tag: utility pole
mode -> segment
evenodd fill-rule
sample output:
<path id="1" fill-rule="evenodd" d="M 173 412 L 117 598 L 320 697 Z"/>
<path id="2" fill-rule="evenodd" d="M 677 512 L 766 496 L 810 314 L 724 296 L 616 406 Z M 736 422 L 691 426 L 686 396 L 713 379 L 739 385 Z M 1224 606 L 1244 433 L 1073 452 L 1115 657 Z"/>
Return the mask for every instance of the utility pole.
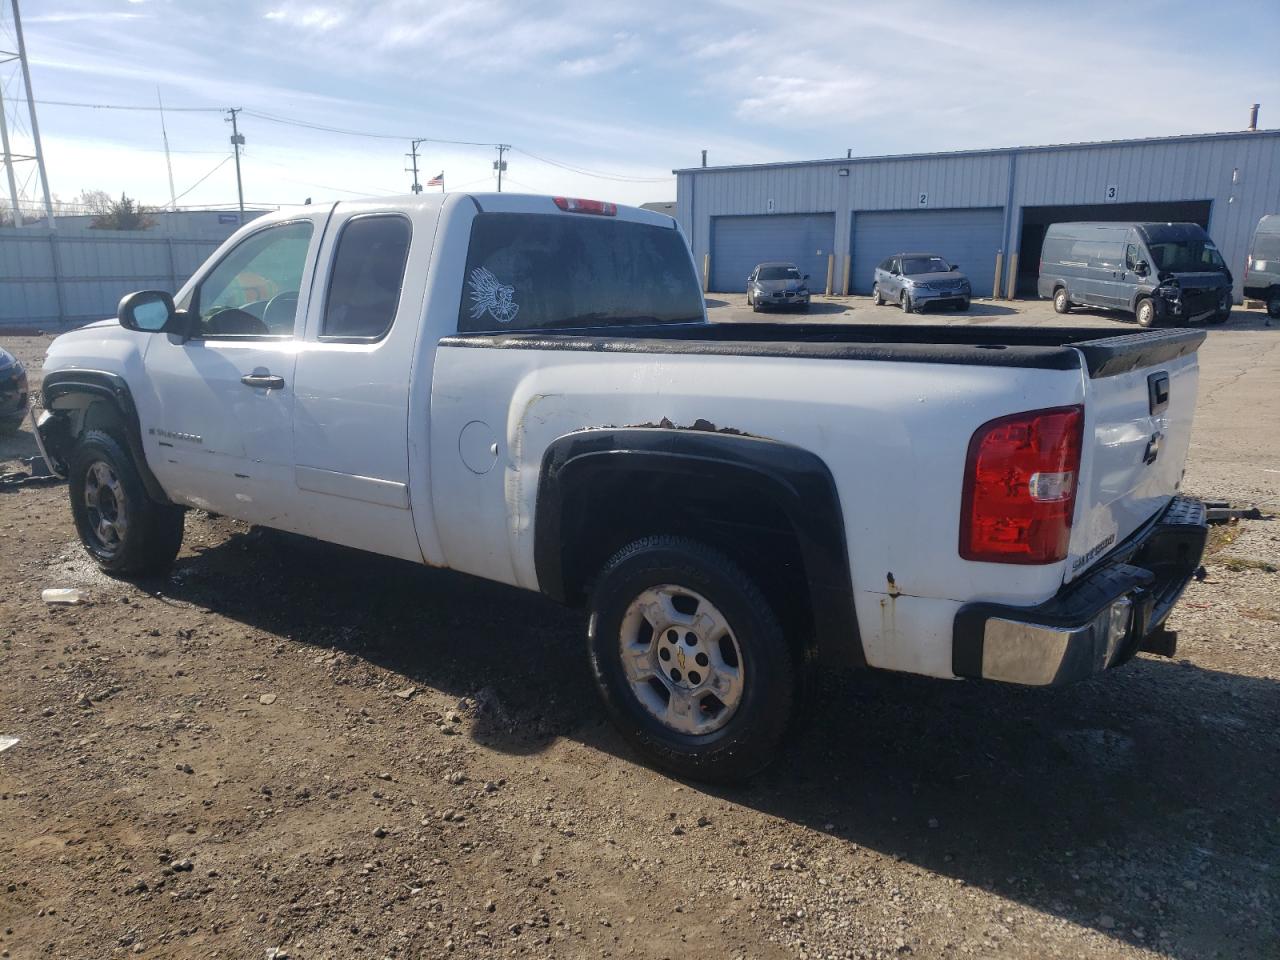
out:
<path id="1" fill-rule="evenodd" d="M 422 191 L 422 187 L 419 181 L 418 174 L 418 157 L 417 150 L 419 145 L 426 141 L 423 139 L 413 139 L 411 142 L 411 152 L 410 156 L 412 160 L 412 168 L 406 168 L 406 173 L 411 169 L 413 175 L 412 192 L 419 195 Z"/>
<path id="2" fill-rule="evenodd" d="M 507 164 L 503 157 L 505 151 L 511 149 L 510 145 L 502 144 L 497 144 L 496 148 L 498 152 L 498 160 L 494 161 L 493 165 L 497 173 L 497 192 L 502 192 L 502 174 L 507 170 Z"/>
<path id="3" fill-rule="evenodd" d="M 34 160 L 37 166 L 42 188 L 47 221 L 50 230 L 56 230 L 51 197 L 43 155 L 28 61 L 17 0 L 10 0 L 17 51 L 0 51 L 0 64 L 18 59 L 26 95 L 29 121 L 34 152 L 34 156 L 19 156 L 11 153 L 6 121 L 0 116 L 0 144 L 3 148 L 3 159 L 8 176 L 16 227 L 22 226 L 13 162 L 17 160 Z M 0 115 L 4 108 L 3 97 L 0 95 Z"/>
<path id="4" fill-rule="evenodd" d="M 245 142 L 245 137 L 238 132 L 237 115 L 243 108 L 228 108 L 227 112 L 233 129 L 231 140 L 235 154 L 235 162 L 239 208 L 239 226 L 244 224 L 244 207 L 240 157 L 241 148 Z"/>

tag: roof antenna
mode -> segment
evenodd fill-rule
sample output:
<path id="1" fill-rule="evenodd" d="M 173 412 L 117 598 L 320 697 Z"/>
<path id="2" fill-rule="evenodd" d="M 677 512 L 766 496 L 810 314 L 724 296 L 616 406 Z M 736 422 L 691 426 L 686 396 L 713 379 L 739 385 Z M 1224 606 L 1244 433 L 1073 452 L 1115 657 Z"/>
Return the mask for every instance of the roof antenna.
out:
<path id="1" fill-rule="evenodd" d="M 852 148 L 848 148 L 847 151 L 846 156 L 847 160 L 852 158 Z"/>

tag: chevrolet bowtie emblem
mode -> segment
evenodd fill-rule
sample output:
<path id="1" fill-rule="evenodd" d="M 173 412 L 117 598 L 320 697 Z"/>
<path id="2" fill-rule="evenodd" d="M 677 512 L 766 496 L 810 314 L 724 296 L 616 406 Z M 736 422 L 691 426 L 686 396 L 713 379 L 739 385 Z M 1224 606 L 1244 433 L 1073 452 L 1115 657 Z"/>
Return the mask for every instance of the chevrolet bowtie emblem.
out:
<path id="1" fill-rule="evenodd" d="M 677 658 L 679 665 L 682 670 L 685 668 L 685 656 L 682 650 L 677 649 Z"/>

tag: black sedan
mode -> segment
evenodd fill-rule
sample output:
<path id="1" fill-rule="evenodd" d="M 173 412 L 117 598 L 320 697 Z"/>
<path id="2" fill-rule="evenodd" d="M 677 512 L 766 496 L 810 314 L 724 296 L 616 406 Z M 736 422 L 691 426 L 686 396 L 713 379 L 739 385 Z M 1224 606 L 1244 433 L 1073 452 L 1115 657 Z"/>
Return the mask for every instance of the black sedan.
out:
<path id="1" fill-rule="evenodd" d="M 28 405 L 28 380 L 26 370 L 20 361 L 7 351 L 0 347 L 0 430 L 13 430 L 17 428 L 26 414 Z"/>

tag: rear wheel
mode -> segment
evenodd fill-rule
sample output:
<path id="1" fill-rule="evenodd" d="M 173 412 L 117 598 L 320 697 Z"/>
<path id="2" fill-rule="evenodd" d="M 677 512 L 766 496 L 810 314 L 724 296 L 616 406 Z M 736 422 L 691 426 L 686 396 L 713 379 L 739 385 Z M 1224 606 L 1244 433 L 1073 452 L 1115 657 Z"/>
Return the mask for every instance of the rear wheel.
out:
<path id="1" fill-rule="evenodd" d="M 1155 305 L 1150 298 L 1144 298 L 1138 302 L 1135 311 L 1136 320 L 1139 325 L 1145 327 L 1151 327 L 1155 325 L 1157 318 L 1157 313 Z"/>
<path id="2" fill-rule="evenodd" d="M 884 306 L 885 301 L 878 283 L 874 283 L 873 288 L 872 295 L 875 306 Z"/>
<path id="3" fill-rule="evenodd" d="M 751 775 L 769 763 L 789 724 L 796 699 L 797 666 L 776 615 L 757 585 L 730 558 L 696 541 L 672 536 L 656 536 L 632 543 L 608 562 L 593 592 L 588 642 L 592 671 L 609 715 L 625 737 L 654 763 L 678 775 L 711 781 L 734 781 Z"/>
<path id="4" fill-rule="evenodd" d="M 117 438 L 106 432 L 91 430 L 82 437 L 70 455 L 68 478 L 73 518 L 82 543 L 89 554 L 105 572 L 123 575 L 163 572 L 171 565 L 181 546 L 184 517 L 182 508 L 152 501 L 147 494 L 139 473 L 128 451 Z"/>
<path id="5" fill-rule="evenodd" d="M 1062 314 L 1068 313 L 1071 309 L 1072 305 L 1065 287 L 1060 287 L 1055 291 L 1053 301 L 1055 312 Z"/>

